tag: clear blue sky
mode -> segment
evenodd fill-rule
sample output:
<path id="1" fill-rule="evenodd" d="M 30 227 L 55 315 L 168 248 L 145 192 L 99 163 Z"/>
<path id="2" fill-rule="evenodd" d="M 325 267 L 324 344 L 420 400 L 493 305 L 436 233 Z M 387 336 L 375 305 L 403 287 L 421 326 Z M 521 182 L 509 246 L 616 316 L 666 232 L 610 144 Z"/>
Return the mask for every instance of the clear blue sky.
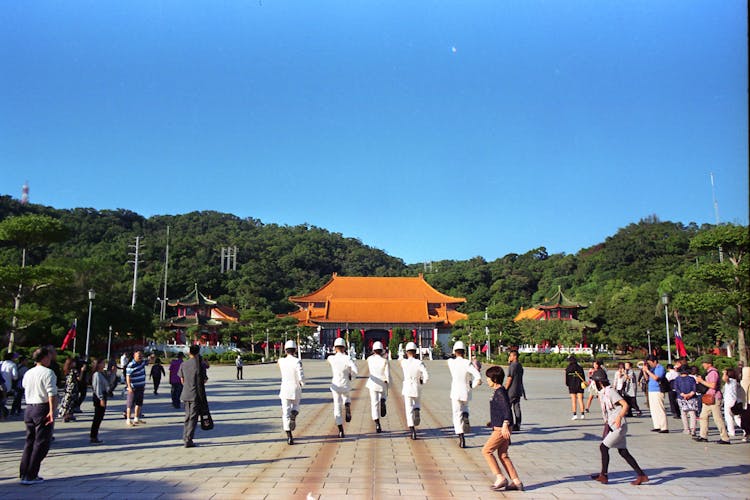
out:
<path id="1" fill-rule="evenodd" d="M 280 224 L 310 224 L 359 239 L 409 263 L 442 259 L 493 258 L 546 245 L 548 251 L 572 253 L 601 241 L 628 224 L 655 213 L 662 220 L 715 222 L 709 173 L 714 172 L 721 221 L 748 224 L 748 122 L 747 5 L 745 1 L 394 1 L 130 1 L 124 2 L 74 1 L 3 2 L 0 18 L 0 193 L 20 197 L 22 183 L 29 181 L 32 202 L 63 208 L 129 209 L 147 216 L 211 209 Z"/>

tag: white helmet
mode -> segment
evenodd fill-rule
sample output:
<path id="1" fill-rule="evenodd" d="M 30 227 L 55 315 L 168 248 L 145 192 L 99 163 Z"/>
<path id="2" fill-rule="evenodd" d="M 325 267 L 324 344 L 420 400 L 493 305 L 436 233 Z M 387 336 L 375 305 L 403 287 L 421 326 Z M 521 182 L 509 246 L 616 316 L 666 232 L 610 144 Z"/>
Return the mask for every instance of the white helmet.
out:
<path id="1" fill-rule="evenodd" d="M 458 341 L 454 343 L 453 350 L 454 352 L 458 350 L 465 350 L 465 346 L 463 342 L 462 341 Z"/>
<path id="2" fill-rule="evenodd" d="M 408 342 L 405 348 L 406 351 L 417 351 L 417 347 L 415 343 L 413 342 Z"/>
<path id="3" fill-rule="evenodd" d="M 284 348 L 285 350 L 290 349 L 297 349 L 296 343 L 292 340 L 287 340 L 284 346 Z"/>
<path id="4" fill-rule="evenodd" d="M 374 351 L 379 350 L 383 350 L 383 344 L 379 341 L 377 341 L 373 343 L 372 350 Z"/>
<path id="5" fill-rule="evenodd" d="M 334 347 L 346 347 L 346 342 L 344 338 L 340 337 L 338 338 L 336 338 L 334 342 Z"/>

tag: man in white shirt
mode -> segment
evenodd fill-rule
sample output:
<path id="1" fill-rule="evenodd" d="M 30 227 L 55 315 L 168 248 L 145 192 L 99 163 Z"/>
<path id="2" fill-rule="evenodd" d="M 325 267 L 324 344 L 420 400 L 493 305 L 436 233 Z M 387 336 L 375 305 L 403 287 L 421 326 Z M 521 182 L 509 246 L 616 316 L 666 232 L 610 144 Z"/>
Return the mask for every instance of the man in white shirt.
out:
<path id="1" fill-rule="evenodd" d="M 23 382 L 25 392 L 26 406 L 24 421 L 26 425 L 26 439 L 20 466 L 21 485 L 31 485 L 43 482 L 42 478 L 38 476 L 41 463 L 48 453 L 51 442 L 57 398 L 57 378 L 54 373 L 49 367 L 52 355 L 48 349 L 43 347 L 35 351 L 32 358 L 37 365 L 26 372 Z"/>
<path id="2" fill-rule="evenodd" d="M 372 346 L 373 352 L 367 359 L 369 372 L 369 376 L 366 385 L 370 393 L 371 407 L 371 414 L 376 426 L 376 432 L 381 433 L 382 429 L 378 418 L 386 416 L 386 401 L 390 379 L 389 364 L 387 358 L 383 356 L 383 344 L 379 341 L 375 341 Z"/>
<path id="3" fill-rule="evenodd" d="M 4 355 L 4 359 L 0 365 L 0 372 L 4 381 L 4 390 L 7 396 L 10 396 L 14 389 L 15 389 L 18 378 L 18 372 L 17 367 L 13 359 L 13 352 L 6 352 Z M 4 401 L 0 410 L 3 416 L 7 415 L 8 411 L 5 407 L 5 403 Z M 17 393 L 15 397 L 18 397 Z"/>
<path id="4" fill-rule="evenodd" d="M 471 362 L 464 357 L 465 351 L 465 347 L 463 341 L 457 341 L 452 348 L 456 358 L 447 360 L 452 379 L 450 395 L 454 427 L 454 431 L 459 438 L 459 447 L 465 448 L 465 434 L 470 432 L 469 413 L 469 402 L 471 398 L 471 390 L 481 384 L 481 375 Z"/>
<path id="5" fill-rule="evenodd" d="M 332 379 L 330 388 L 333 398 L 333 409 L 335 421 L 338 428 L 338 437 L 343 438 L 344 434 L 342 415 L 342 403 L 345 408 L 346 416 L 346 422 L 351 422 L 350 395 L 350 379 L 351 375 L 358 375 L 356 364 L 346 355 L 346 341 L 342 338 L 337 338 L 334 343 L 335 354 L 326 358 L 332 369 Z"/>
<path id="6" fill-rule="evenodd" d="M 285 348 L 286 356 L 277 360 L 281 374 L 281 385 L 279 396 L 281 400 L 282 410 L 282 421 L 283 429 L 287 435 L 287 441 L 290 446 L 294 444 L 292 432 L 296 427 L 296 418 L 299 412 L 299 407 L 301 396 L 301 388 L 304 384 L 304 375 L 301 360 L 295 356 L 296 354 L 297 346 L 293 340 L 288 340 L 285 344 Z"/>
<path id="7" fill-rule="evenodd" d="M 415 427 L 419 425 L 421 421 L 420 412 L 420 385 L 427 382 L 429 378 L 427 371 L 422 361 L 415 357 L 417 349 L 415 342 L 408 342 L 405 348 L 406 354 L 406 358 L 400 361 L 404 377 L 402 389 L 402 394 L 404 398 L 406 417 L 412 440 L 416 440 L 417 438 Z"/>

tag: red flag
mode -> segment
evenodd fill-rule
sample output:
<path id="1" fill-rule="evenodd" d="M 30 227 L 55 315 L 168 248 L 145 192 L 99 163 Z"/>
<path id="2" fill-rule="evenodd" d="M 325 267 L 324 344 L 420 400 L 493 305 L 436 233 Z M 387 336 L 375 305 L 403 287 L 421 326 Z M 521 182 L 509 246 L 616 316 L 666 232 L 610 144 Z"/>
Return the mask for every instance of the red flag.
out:
<path id="1" fill-rule="evenodd" d="M 682 339 L 680 331 L 676 328 L 674 331 L 674 336 L 675 344 L 678 356 L 683 357 L 687 356 L 687 354 L 684 343 Z"/>
<path id="2" fill-rule="evenodd" d="M 61 350 L 65 350 L 70 342 L 76 337 L 76 323 L 74 322 L 71 326 L 66 335 L 63 341 L 61 348 Z"/>

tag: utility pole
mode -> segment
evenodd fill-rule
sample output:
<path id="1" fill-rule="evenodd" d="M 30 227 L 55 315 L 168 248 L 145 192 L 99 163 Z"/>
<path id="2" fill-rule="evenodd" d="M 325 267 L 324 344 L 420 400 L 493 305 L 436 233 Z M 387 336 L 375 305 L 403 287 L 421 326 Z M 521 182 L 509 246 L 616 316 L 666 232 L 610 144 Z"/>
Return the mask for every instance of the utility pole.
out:
<path id="1" fill-rule="evenodd" d="M 135 256 L 132 261 L 128 261 L 128 263 L 133 263 L 134 265 L 133 281 L 132 292 L 131 309 L 135 309 L 134 308 L 136 302 L 137 286 L 138 266 L 139 262 L 140 240 L 141 236 L 136 236 L 135 245 L 129 245 L 129 247 L 134 248 L 134 252 L 130 252 L 127 254 Z"/>
<path id="2" fill-rule="evenodd" d="M 166 245 L 165 259 L 164 270 L 164 281 L 162 298 L 161 303 L 160 317 L 161 321 L 165 321 L 166 317 L 167 293 L 168 274 L 169 254 L 169 245 L 170 225 L 167 226 Z"/>

